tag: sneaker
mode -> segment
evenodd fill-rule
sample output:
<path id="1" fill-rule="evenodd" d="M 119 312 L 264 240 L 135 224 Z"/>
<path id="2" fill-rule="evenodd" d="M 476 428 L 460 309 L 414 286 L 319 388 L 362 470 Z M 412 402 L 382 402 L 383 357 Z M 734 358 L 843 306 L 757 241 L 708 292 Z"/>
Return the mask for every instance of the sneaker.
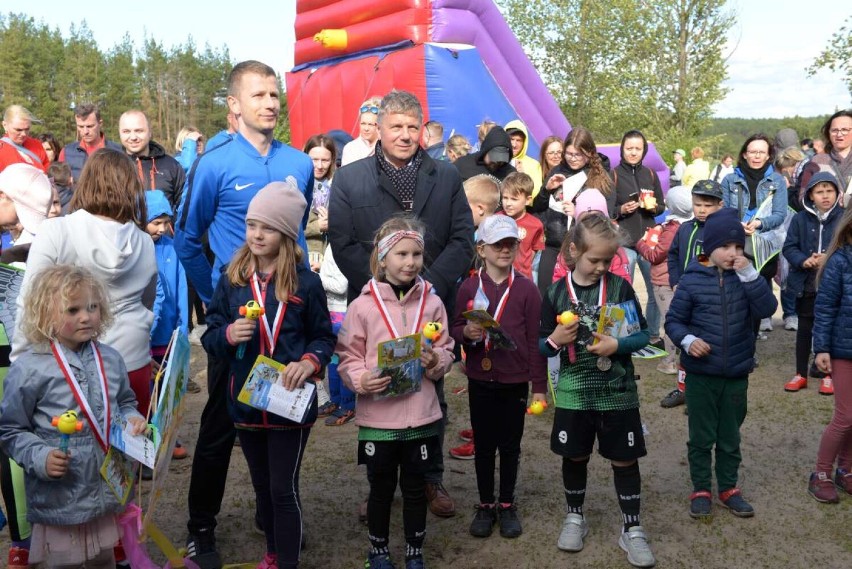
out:
<path id="1" fill-rule="evenodd" d="M 462 460 L 471 460 L 475 458 L 475 444 L 472 442 L 467 442 L 457 447 L 453 448 L 449 451 L 450 456 L 457 459 Z"/>
<path id="2" fill-rule="evenodd" d="M 789 381 L 784 385 L 784 390 L 790 392 L 796 392 L 802 389 L 807 388 L 807 378 L 797 374 Z"/>
<path id="3" fill-rule="evenodd" d="M 191 394 L 200 393 L 202 389 L 197 382 L 190 378 L 187 382 L 186 391 Z"/>
<path id="4" fill-rule="evenodd" d="M 711 516 L 712 502 L 711 503 L 712 496 L 709 491 L 695 491 L 690 496 L 690 515 L 692 518 L 699 519 Z"/>
<path id="5" fill-rule="evenodd" d="M 337 407 L 325 420 L 325 425 L 330 426 L 341 426 L 351 421 L 355 418 L 355 410 L 344 410 Z"/>
<path id="6" fill-rule="evenodd" d="M 263 559 L 256 567 L 256 569 L 277 569 L 277 554 L 271 553 L 266 553 Z"/>
<path id="7" fill-rule="evenodd" d="M 370 553 L 364 565 L 365 569 L 396 569 L 388 554 L 374 554 Z"/>
<path id="8" fill-rule="evenodd" d="M 25 548 L 17 547 L 14 546 L 9 548 L 7 568 L 10 569 L 27 569 L 29 565 L 28 562 L 28 556 L 29 550 Z"/>
<path id="9" fill-rule="evenodd" d="M 578 552 L 582 550 L 584 546 L 583 540 L 589 532 L 589 528 L 587 523 L 582 515 L 573 513 L 568 513 L 563 523 L 563 527 L 558 539 L 557 546 L 560 550 L 574 552 Z"/>
<path id="10" fill-rule="evenodd" d="M 656 366 L 656 370 L 661 373 L 667 375 L 675 375 L 678 373 L 678 369 L 677 365 L 673 362 L 668 362 L 664 361 Z"/>
<path id="11" fill-rule="evenodd" d="M 672 408 L 681 405 L 685 404 L 685 392 L 678 389 L 675 389 L 672 391 L 661 400 L 660 405 L 664 408 Z"/>
<path id="12" fill-rule="evenodd" d="M 773 329 L 771 318 L 765 318 L 761 320 L 759 327 L 759 331 L 772 331 Z"/>
<path id="13" fill-rule="evenodd" d="M 820 371 L 813 362 L 812 362 L 809 368 L 808 375 L 809 378 L 822 379 L 826 374 Z"/>
<path id="14" fill-rule="evenodd" d="M 186 556 L 189 560 L 193 561 L 200 569 L 221 569 L 222 563 L 220 556 L 216 548 L 214 533 L 212 529 L 206 529 L 194 534 L 190 534 L 187 539 L 186 546 L 187 551 Z"/>
<path id="15" fill-rule="evenodd" d="M 824 395 L 833 395 L 834 393 L 833 383 L 832 379 L 830 375 L 825 375 L 820 381 L 820 385 L 818 391 L 819 394 Z"/>
<path id="16" fill-rule="evenodd" d="M 757 339 L 762 341 L 766 341 L 769 337 L 767 333 L 762 331 L 759 331 L 757 335 Z"/>
<path id="17" fill-rule="evenodd" d="M 815 472 L 811 474 L 808 486 L 808 492 L 817 501 L 823 503 L 839 503 L 839 498 L 835 484 L 831 479 L 829 473 L 825 472 Z"/>
<path id="18" fill-rule="evenodd" d="M 835 483 L 837 487 L 844 491 L 848 494 L 852 495 L 852 472 L 846 470 L 841 468 L 837 468 L 835 475 Z"/>
<path id="19" fill-rule="evenodd" d="M 406 560 L 405 565 L 405 569 L 425 569 L 425 563 L 423 558 L 421 554 L 421 556 L 416 556 Z"/>
<path id="20" fill-rule="evenodd" d="M 719 498 L 723 505 L 730 510 L 736 517 L 754 517 L 754 509 L 749 503 L 742 498 L 740 488 L 732 488 L 719 493 Z"/>
<path id="21" fill-rule="evenodd" d="M 476 511 L 472 522 L 471 523 L 469 531 L 472 536 L 482 538 L 489 537 L 492 533 L 493 527 L 497 520 L 496 508 L 491 504 L 480 504 L 475 506 Z"/>
<path id="22" fill-rule="evenodd" d="M 628 560 L 630 564 L 636 567 L 652 567 L 656 564 L 656 560 L 649 546 L 648 539 L 642 526 L 633 526 L 627 531 L 622 533 L 619 539 L 619 545 L 627 554 Z"/>
<path id="23" fill-rule="evenodd" d="M 326 417 L 330 415 L 338 409 L 338 405 L 330 401 L 318 407 L 318 418 Z"/>
<path id="24" fill-rule="evenodd" d="M 798 316 L 794 315 L 792 316 L 788 316 L 784 318 L 784 329 L 790 331 L 798 331 Z"/>
<path id="25" fill-rule="evenodd" d="M 467 429 L 459 431 L 458 435 L 461 440 L 465 442 L 472 442 L 473 440 L 474 433 L 473 429 Z"/>
<path id="26" fill-rule="evenodd" d="M 172 457 L 173 460 L 181 460 L 185 459 L 189 456 L 186 450 L 179 441 L 177 442 L 173 450 Z"/>
<path id="27" fill-rule="evenodd" d="M 455 505 L 442 483 L 426 483 L 426 496 L 429 506 L 430 511 L 435 515 L 439 517 L 453 517 L 455 514 Z"/>
<path id="28" fill-rule="evenodd" d="M 207 329 L 207 324 L 195 326 L 191 332 L 190 332 L 188 337 L 190 344 L 200 346 L 201 344 L 201 336 L 205 333 Z"/>
<path id="29" fill-rule="evenodd" d="M 660 337 L 656 337 L 656 339 L 650 339 L 648 345 L 652 346 L 661 350 L 665 350 L 665 345 L 664 340 Z"/>
<path id="30" fill-rule="evenodd" d="M 498 505 L 498 514 L 500 529 L 500 535 L 505 538 L 516 538 L 522 534 L 522 526 L 517 513 L 517 508 L 513 503 L 508 506 Z"/>

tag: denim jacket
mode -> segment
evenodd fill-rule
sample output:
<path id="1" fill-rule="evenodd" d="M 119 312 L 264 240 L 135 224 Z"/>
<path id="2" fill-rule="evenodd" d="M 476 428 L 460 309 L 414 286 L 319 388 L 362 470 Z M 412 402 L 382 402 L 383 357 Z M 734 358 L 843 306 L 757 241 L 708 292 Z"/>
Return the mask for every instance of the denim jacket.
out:
<path id="1" fill-rule="evenodd" d="M 762 223 L 759 232 L 769 231 L 781 225 L 786 218 L 787 204 L 787 191 L 786 180 L 769 165 L 763 179 L 759 182 L 756 193 L 756 204 L 758 208 L 768 196 L 772 195 L 772 211 L 771 215 L 761 218 Z M 740 219 L 744 218 L 749 206 L 749 192 L 745 178 L 740 169 L 736 168 L 733 173 L 725 177 L 721 184 L 723 192 L 723 203 L 725 207 L 732 207 L 738 210 Z"/>

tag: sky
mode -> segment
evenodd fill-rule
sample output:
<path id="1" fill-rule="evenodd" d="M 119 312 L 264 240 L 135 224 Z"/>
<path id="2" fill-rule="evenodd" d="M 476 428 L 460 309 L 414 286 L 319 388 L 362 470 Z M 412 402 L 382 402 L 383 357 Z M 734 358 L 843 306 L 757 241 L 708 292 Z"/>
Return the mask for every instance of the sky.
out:
<path id="1" fill-rule="evenodd" d="M 852 100 L 839 72 L 822 71 L 812 78 L 807 78 L 805 69 L 824 48 L 832 35 L 852 13 L 852 5 L 846 0 L 823 0 L 817 9 L 810 9 L 799 0 L 731 0 L 728 6 L 738 12 L 738 24 L 730 30 L 724 55 L 728 60 L 728 78 L 724 84 L 730 91 L 725 99 L 717 104 L 714 115 L 719 117 L 774 118 L 831 114 L 836 110 L 852 106 Z M 121 41 L 126 32 L 139 48 L 145 37 L 152 37 L 168 47 L 184 43 L 190 35 L 198 46 L 227 47 L 233 60 L 258 59 L 272 66 L 282 75 L 293 66 L 295 0 L 282 0 L 257 4 L 247 13 L 239 12 L 240 4 L 232 1 L 208 0 L 200 10 L 197 3 L 155 0 L 127 3 L 111 3 L 112 9 L 105 9 L 101 2 L 88 2 L 86 11 L 68 0 L 44 0 L 15 6 L 8 0 L 2 0 L 0 10 L 23 13 L 68 35 L 71 23 L 80 24 L 84 18 L 101 50 L 107 50 Z"/>

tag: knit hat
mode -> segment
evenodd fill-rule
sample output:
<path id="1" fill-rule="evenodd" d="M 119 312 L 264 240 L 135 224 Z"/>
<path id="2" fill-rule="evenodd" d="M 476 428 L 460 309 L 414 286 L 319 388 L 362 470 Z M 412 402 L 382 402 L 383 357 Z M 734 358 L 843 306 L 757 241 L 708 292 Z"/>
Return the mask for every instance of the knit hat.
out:
<path id="1" fill-rule="evenodd" d="M 8 196 L 14 204 L 18 218 L 25 231 L 31 234 L 36 235 L 42 222 L 46 219 L 53 200 L 53 190 L 49 179 L 42 171 L 28 164 L 18 163 L 7 166 L 0 174 L 0 190 Z"/>
<path id="2" fill-rule="evenodd" d="M 600 212 L 608 217 L 608 211 L 606 199 L 600 191 L 592 187 L 581 192 L 575 199 L 575 203 L 574 218 L 578 220 L 581 214 L 589 212 Z"/>
<path id="3" fill-rule="evenodd" d="M 669 211 L 666 220 L 674 220 L 683 223 L 693 217 L 692 207 L 691 192 L 689 188 L 681 185 L 669 189 L 665 199 L 666 206 Z"/>
<path id="4" fill-rule="evenodd" d="M 245 219 L 259 221 L 277 230 L 296 241 L 307 205 L 305 197 L 299 189 L 295 178 L 289 175 L 285 181 L 271 182 L 258 192 L 250 203 Z"/>
<path id="5" fill-rule="evenodd" d="M 808 192 L 815 187 L 818 183 L 825 182 L 829 183 L 833 185 L 836 191 L 838 191 L 839 185 L 837 180 L 835 176 L 830 172 L 823 171 L 819 171 L 812 176 L 807 186 L 807 190 Z"/>
<path id="6" fill-rule="evenodd" d="M 477 234 L 477 238 L 478 242 L 489 244 L 494 244 L 506 239 L 519 239 L 519 234 L 516 221 L 512 218 L 506 215 L 491 215 L 483 220 L 478 229 Z"/>
<path id="7" fill-rule="evenodd" d="M 736 209 L 726 207 L 708 216 L 704 225 L 703 240 L 703 249 L 705 254 L 710 255 L 715 249 L 731 243 L 735 243 L 741 246 L 745 247 L 745 232 Z"/>

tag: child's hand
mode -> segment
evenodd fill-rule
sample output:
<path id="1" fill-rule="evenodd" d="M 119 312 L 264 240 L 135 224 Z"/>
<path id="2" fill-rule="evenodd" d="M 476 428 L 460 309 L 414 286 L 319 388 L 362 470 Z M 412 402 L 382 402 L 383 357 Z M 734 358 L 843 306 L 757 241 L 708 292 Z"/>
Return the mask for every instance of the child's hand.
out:
<path id="1" fill-rule="evenodd" d="M 579 323 L 579 320 L 574 320 L 573 322 L 567 325 L 557 324 L 554 330 L 550 335 L 550 337 L 557 345 L 564 346 L 572 343 L 576 340 Z"/>
<path id="2" fill-rule="evenodd" d="M 575 213 L 575 205 L 573 202 L 566 200 L 562 200 L 562 209 L 565 216 L 573 218 Z"/>
<path id="3" fill-rule="evenodd" d="M 596 332 L 592 332 L 593 337 L 597 338 L 598 340 L 597 344 L 590 345 L 586 348 L 589 352 L 599 356 L 609 356 L 617 352 L 618 346 L 618 340 L 609 335 L 600 334 Z"/>
<path id="4" fill-rule="evenodd" d="M 803 262 L 803 268 L 809 269 L 813 269 L 817 268 L 822 264 L 822 260 L 825 255 L 818 253 L 813 253 L 810 257 Z"/>
<path id="5" fill-rule="evenodd" d="M 733 268 L 736 272 L 743 269 L 750 265 L 749 260 L 743 255 L 739 255 L 734 258 L 733 264 Z"/>
<path id="6" fill-rule="evenodd" d="M 362 374 L 360 384 L 361 382 L 361 391 L 367 394 L 376 393 L 380 393 L 386 389 L 390 382 L 390 376 L 381 376 L 379 377 L 375 376 L 373 372 L 367 371 Z"/>
<path id="7" fill-rule="evenodd" d="M 421 364 L 424 368 L 428 370 L 433 368 L 439 364 L 440 360 L 439 356 L 433 351 L 431 347 L 425 346 L 421 349 L 421 355 L 420 360 Z"/>
<path id="8" fill-rule="evenodd" d="M 532 399 L 531 403 L 534 402 L 539 402 L 546 403 L 546 398 L 544 393 L 533 393 L 532 395 Z"/>
<path id="9" fill-rule="evenodd" d="M 150 361 L 151 367 L 151 380 L 154 381 L 161 368 L 160 364 L 156 360 L 152 358 Z"/>
<path id="10" fill-rule="evenodd" d="M 468 322 L 465 326 L 463 330 L 463 336 L 468 340 L 472 342 L 477 342 L 481 341 L 484 337 L 484 330 L 481 325 L 473 322 Z"/>
<path id="11" fill-rule="evenodd" d="M 756 230 L 751 221 L 748 223 L 744 223 L 742 224 L 746 235 L 749 236 L 753 234 Z"/>
<path id="12" fill-rule="evenodd" d="M 230 339 L 233 343 L 243 343 L 251 340 L 255 329 L 257 325 L 257 321 L 244 318 L 239 318 L 230 325 L 228 332 Z"/>
<path id="13" fill-rule="evenodd" d="M 693 357 L 697 358 L 701 358 L 706 356 L 711 353 L 711 349 L 709 345 L 703 340 L 698 338 L 690 344 L 688 353 Z"/>
<path id="14" fill-rule="evenodd" d="M 827 374 L 831 374 L 832 370 L 830 355 L 827 353 L 820 353 L 815 355 L 815 364 L 820 371 Z"/>
<path id="15" fill-rule="evenodd" d="M 130 426 L 130 433 L 133 435 L 140 435 L 144 434 L 147 430 L 148 426 L 144 418 L 137 416 L 133 416 L 129 418 L 128 417 L 127 422 Z"/>
<path id="16" fill-rule="evenodd" d="M 56 479 L 61 478 L 67 473 L 70 456 L 70 452 L 67 454 L 57 449 L 52 449 L 49 453 L 46 459 L 45 469 L 48 476 Z"/>
<path id="17" fill-rule="evenodd" d="M 286 390 L 291 391 L 302 386 L 307 378 L 313 375 L 316 368 L 311 362 L 303 360 L 289 363 L 284 370 L 279 373 L 279 382 L 284 386 Z"/>
<path id="18" fill-rule="evenodd" d="M 563 174 L 555 174 L 549 178 L 545 186 L 546 190 L 551 191 L 551 192 L 561 187 L 566 178 Z"/>

